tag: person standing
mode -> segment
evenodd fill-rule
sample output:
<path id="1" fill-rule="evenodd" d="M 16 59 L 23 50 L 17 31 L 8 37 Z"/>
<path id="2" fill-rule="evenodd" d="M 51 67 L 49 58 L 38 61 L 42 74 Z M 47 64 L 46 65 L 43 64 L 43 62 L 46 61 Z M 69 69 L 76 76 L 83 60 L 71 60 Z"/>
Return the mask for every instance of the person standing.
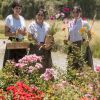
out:
<path id="1" fill-rule="evenodd" d="M 90 27 L 87 21 L 82 19 L 82 8 L 81 10 L 80 6 L 74 6 L 72 10 L 72 14 L 73 18 L 69 23 L 68 28 L 68 34 L 69 32 L 68 37 L 68 42 L 69 40 L 72 44 L 73 45 L 69 46 L 68 51 L 68 55 L 72 55 L 71 54 L 73 55 L 72 63 L 71 67 L 72 66 L 75 68 L 81 68 L 79 67 L 83 66 L 81 60 L 82 62 L 82 58 L 80 61 L 81 55 L 81 47 L 84 42 L 86 42 L 85 38 L 83 37 L 82 36 L 80 32 L 80 29 L 85 26 L 86 26 Z M 89 66 L 93 67 L 92 53 L 91 52 L 89 45 L 86 47 L 86 51 L 83 58 Z M 89 36 L 88 38 L 90 38 Z"/>
<path id="2" fill-rule="evenodd" d="M 50 26 L 45 20 L 44 22 L 45 12 L 43 10 L 39 10 L 36 15 L 35 20 L 36 21 L 32 21 L 29 25 L 27 31 L 28 29 L 29 36 L 28 34 L 29 40 L 31 37 L 33 41 L 34 39 L 35 43 L 35 44 L 32 45 L 31 43 L 30 48 L 30 54 L 35 54 L 39 56 L 42 56 L 43 60 L 43 68 L 41 69 L 41 73 L 43 73 L 44 72 L 46 68 L 51 68 L 52 66 L 51 50 L 51 49 L 46 50 L 45 48 L 40 48 L 43 47 L 44 47 L 45 42 L 45 38 L 49 31 L 50 27 Z"/>
<path id="3" fill-rule="evenodd" d="M 18 2 L 14 1 L 11 6 L 12 6 L 12 9 L 13 13 L 7 16 L 5 20 L 5 36 L 8 36 L 8 38 L 11 42 L 12 41 L 18 42 L 23 41 L 24 37 L 26 34 L 25 20 L 24 17 L 23 17 L 20 15 L 22 11 L 22 6 L 20 2 Z M 28 52 L 24 49 L 12 49 L 8 50 L 5 51 L 7 51 L 6 54 L 6 59 L 9 54 L 9 57 L 8 58 L 15 61 L 16 62 L 25 55 L 26 55 L 26 52 Z"/>

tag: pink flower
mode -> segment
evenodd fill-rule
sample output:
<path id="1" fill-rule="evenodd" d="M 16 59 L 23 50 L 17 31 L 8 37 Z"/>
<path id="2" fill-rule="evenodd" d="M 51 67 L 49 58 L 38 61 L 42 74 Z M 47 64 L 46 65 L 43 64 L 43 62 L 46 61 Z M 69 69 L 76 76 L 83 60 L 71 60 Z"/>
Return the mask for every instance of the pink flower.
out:
<path id="1" fill-rule="evenodd" d="M 29 66 L 29 70 L 32 70 L 33 68 L 33 66 Z"/>
<path id="2" fill-rule="evenodd" d="M 28 70 L 29 68 L 28 73 L 32 73 L 33 71 L 33 66 L 29 66 Z"/>
<path id="3" fill-rule="evenodd" d="M 27 71 L 29 72 L 27 73 L 32 73 L 34 71 L 31 69 Z"/>
<path id="4" fill-rule="evenodd" d="M 38 56 L 35 54 L 31 55 L 27 55 L 23 57 L 23 58 L 18 61 L 20 63 L 25 63 L 25 64 L 37 62 L 37 61 L 41 62 L 42 61 L 42 57 L 40 56 Z"/>
<path id="5" fill-rule="evenodd" d="M 35 67 L 38 69 L 43 68 L 42 64 L 38 63 L 36 63 Z"/>
<path id="6" fill-rule="evenodd" d="M 15 66 L 21 68 L 22 68 L 27 64 L 21 63 L 16 63 Z"/>
<path id="7" fill-rule="evenodd" d="M 45 73 L 40 76 L 42 78 L 46 81 L 47 81 L 53 78 L 54 76 L 54 69 L 47 68 L 45 72 Z"/>
<path id="8" fill-rule="evenodd" d="M 100 72 L 100 66 L 98 66 L 97 68 L 96 66 L 96 71 L 99 72 Z"/>
<path id="9" fill-rule="evenodd" d="M 100 65 L 96 65 L 94 69 L 96 72 L 100 72 Z"/>

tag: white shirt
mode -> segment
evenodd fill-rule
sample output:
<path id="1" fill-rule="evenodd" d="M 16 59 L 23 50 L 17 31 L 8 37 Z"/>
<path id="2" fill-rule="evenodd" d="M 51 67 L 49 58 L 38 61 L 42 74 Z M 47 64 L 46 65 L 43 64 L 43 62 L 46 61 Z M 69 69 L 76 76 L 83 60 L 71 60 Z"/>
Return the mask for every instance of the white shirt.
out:
<path id="1" fill-rule="evenodd" d="M 79 32 L 79 31 L 82 27 L 86 25 L 89 26 L 88 22 L 84 20 L 81 19 L 83 18 L 80 18 L 76 20 L 76 23 L 74 18 L 71 22 L 69 22 L 68 30 L 69 32 L 70 41 L 72 42 L 81 41 L 83 39 L 80 33 Z"/>
<path id="2" fill-rule="evenodd" d="M 8 15 L 5 20 L 5 25 L 9 27 L 10 28 L 10 32 L 16 32 L 17 29 L 24 29 L 25 27 L 25 19 L 21 16 L 19 14 L 19 19 L 15 19 L 12 15 Z M 24 35 L 18 34 L 18 36 L 15 36 L 20 39 L 24 37 L 22 36 Z"/>
<path id="3" fill-rule="evenodd" d="M 43 25 L 41 27 L 40 25 L 35 22 L 37 21 L 33 21 L 29 26 L 27 31 L 30 33 L 28 34 L 30 34 L 36 39 L 38 43 L 43 42 L 44 42 L 45 37 L 48 32 L 49 28 L 50 27 L 48 23 L 44 22 L 43 21 Z"/>

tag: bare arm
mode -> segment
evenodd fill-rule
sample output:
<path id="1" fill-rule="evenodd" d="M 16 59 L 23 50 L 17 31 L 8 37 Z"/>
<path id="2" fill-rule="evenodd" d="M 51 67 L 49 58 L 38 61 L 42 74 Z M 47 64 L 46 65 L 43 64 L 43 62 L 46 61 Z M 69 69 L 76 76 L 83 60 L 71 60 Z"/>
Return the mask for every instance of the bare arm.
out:
<path id="1" fill-rule="evenodd" d="M 5 36 L 17 36 L 15 35 L 19 33 L 22 34 L 24 37 L 26 34 L 26 28 L 22 29 L 19 29 L 15 32 L 10 32 L 10 28 L 7 26 L 5 26 Z"/>
<path id="2" fill-rule="evenodd" d="M 10 32 L 10 28 L 7 26 L 5 26 L 5 36 L 15 36 L 17 34 L 13 32 Z"/>

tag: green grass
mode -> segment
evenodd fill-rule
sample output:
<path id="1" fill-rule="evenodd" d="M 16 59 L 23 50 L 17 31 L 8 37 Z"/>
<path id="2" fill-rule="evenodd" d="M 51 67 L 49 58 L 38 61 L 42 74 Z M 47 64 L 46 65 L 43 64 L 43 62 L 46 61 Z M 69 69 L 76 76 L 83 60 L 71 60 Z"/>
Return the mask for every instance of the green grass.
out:
<path id="1" fill-rule="evenodd" d="M 0 39 L 5 38 L 6 38 L 4 34 L 4 24 L 2 24 L 1 20 L 0 23 L 1 21 L 0 28 Z"/>
<path id="2" fill-rule="evenodd" d="M 4 34 L 0 34 L 0 39 L 4 39 L 7 38 L 7 36 L 6 38 Z"/>
<path id="3" fill-rule="evenodd" d="M 99 39 L 98 37 L 96 41 L 95 39 L 95 41 L 91 46 L 91 47 L 93 54 L 94 58 L 100 58 L 100 40 L 99 42 L 100 38 L 99 36 Z"/>

